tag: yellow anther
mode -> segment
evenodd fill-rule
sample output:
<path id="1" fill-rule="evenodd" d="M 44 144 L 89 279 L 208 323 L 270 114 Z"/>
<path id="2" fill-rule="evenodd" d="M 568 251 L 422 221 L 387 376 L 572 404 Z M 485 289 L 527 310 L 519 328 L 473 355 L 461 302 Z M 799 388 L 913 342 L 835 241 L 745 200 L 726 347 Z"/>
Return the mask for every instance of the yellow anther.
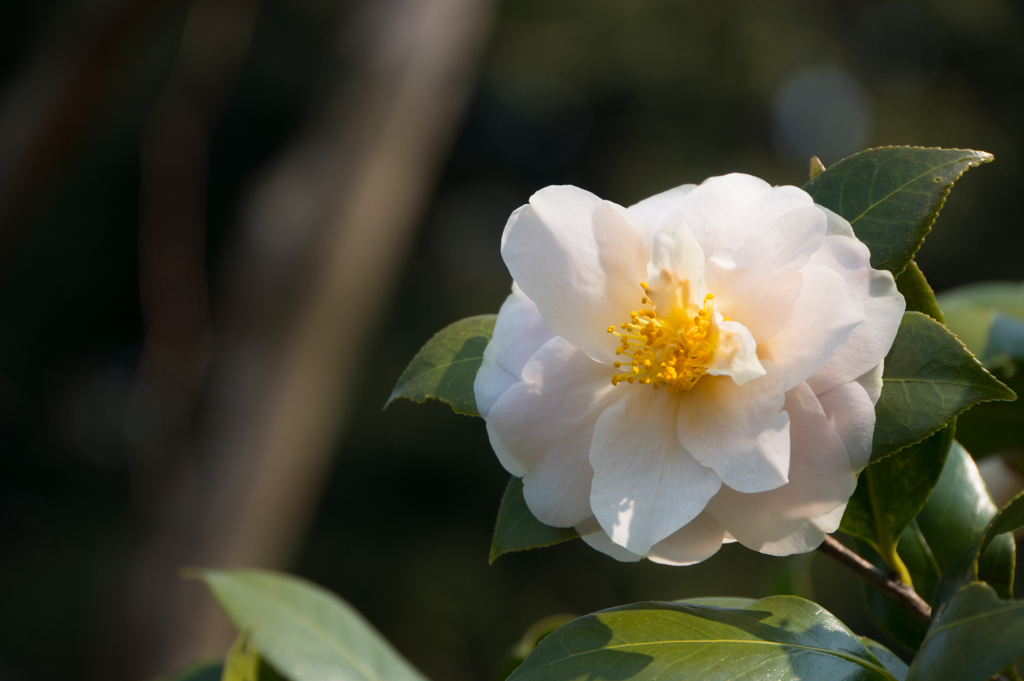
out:
<path id="1" fill-rule="evenodd" d="M 637 382 L 670 392 L 690 390 L 707 372 L 707 368 L 714 359 L 717 345 L 717 329 L 713 320 L 713 294 L 705 295 L 703 307 L 691 318 L 680 318 L 675 310 L 666 317 L 659 314 L 653 301 L 646 295 L 640 300 L 646 307 L 630 312 L 630 321 L 618 326 L 624 333 L 616 332 L 613 325 L 608 331 L 620 337 L 621 345 L 616 348 L 616 355 L 629 355 L 632 359 L 626 372 L 613 374 L 612 385 Z M 640 282 L 645 293 L 649 293 L 646 282 Z M 614 367 L 620 370 L 624 364 L 615 361 Z"/>

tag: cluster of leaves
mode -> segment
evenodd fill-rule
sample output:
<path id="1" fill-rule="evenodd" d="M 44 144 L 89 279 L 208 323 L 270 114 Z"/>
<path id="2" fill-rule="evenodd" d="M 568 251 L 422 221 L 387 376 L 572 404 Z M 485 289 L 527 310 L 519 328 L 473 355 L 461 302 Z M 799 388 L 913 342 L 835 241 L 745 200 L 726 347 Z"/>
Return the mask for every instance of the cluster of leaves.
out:
<path id="1" fill-rule="evenodd" d="M 1016 396 L 985 367 L 1010 380 L 1024 355 L 1024 288 L 1002 297 L 969 294 L 945 307 L 957 310 L 957 330 L 981 356 L 984 366 L 946 326 L 939 304 L 913 259 L 955 180 L 968 168 L 992 159 L 975 151 L 891 147 L 861 152 L 825 170 L 818 166 L 804 189 L 825 206 L 847 219 L 872 253 L 872 266 L 893 272 L 909 306 L 885 363 L 871 462 L 862 474 L 839 529 L 854 540 L 860 554 L 913 588 L 932 608 L 926 625 L 898 605 L 887 592 L 865 583 L 865 601 L 882 631 L 915 654 L 910 667 L 880 643 L 858 636 L 817 604 L 792 595 L 760 599 L 712 598 L 630 604 L 575 619 L 559 618 L 543 621 L 527 632 L 503 671 L 512 679 L 732 679 L 737 678 L 898 680 L 950 679 L 983 681 L 1000 672 L 1017 679 L 1011 665 L 1024 654 L 1024 602 L 1011 599 L 1015 554 L 1012 532 L 1024 526 L 1024 495 L 1019 495 L 997 513 L 971 456 L 955 438 L 960 416 L 967 435 L 993 447 L 1024 443 L 1019 410 L 990 409 Z M 224 665 L 201 666 L 176 677 L 179 681 L 221 678 L 227 681 L 349 679 L 424 679 L 345 602 L 313 585 L 286 575 L 253 571 L 200 573 L 241 634 Z M 464 319 L 442 330 L 421 349 L 399 381 L 390 399 L 442 400 L 462 414 L 477 415 L 472 383 L 494 327 L 494 315 Z M 521 480 L 512 477 L 501 502 L 489 558 L 575 539 L 575 531 L 540 524 L 524 504 Z M 971 421 L 960 415 L 984 401 Z"/>

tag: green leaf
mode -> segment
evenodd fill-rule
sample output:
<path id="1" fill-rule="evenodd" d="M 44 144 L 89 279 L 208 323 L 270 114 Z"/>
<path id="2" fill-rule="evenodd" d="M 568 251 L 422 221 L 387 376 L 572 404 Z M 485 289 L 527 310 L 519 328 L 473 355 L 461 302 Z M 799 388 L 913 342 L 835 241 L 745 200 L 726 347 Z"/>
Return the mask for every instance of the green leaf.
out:
<path id="1" fill-rule="evenodd" d="M 422 403 L 428 399 L 437 399 L 447 404 L 458 413 L 479 417 L 473 388 L 476 374 L 481 364 L 484 351 L 491 338 L 497 315 L 482 315 L 463 319 L 448 326 L 433 336 L 420 350 L 403 373 L 385 405 L 385 409 L 396 399 L 403 398 Z"/>
<path id="2" fill-rule="evenodd" d="M 980 578 L 993 578 L 992 564 L 996 561 L 1011 566 L 1009 572 L 996 575 L 996 583 L 1002 596 L 1010 597 L 1013 591 L 1012 580 L 1015 561 L 1015 548 L 1012 536 L 1007 535 L 1024 526 L 1024 491 L 1003 507 L 990 522 L 984 531 L 982 538 L 960 554 L 946 571 L 937 589 L 933 602 L 933 610 L 938 611 L 965 585 Z"/>
<path id="3" fill-rule="evenodd" d="M 542 640 L 559 628 L 575 619 L 574 615 L 560 614 L 547 617 L 532 625 L 524 634 L 520 641 L 509 651 L 499 667 L 496 677 L 499 681 L 504 681 L 519 667 Z"/>
<path id="4" fill-rule="evenodd" d="M 915 590 L 937 610 L 965 583 L 973 578 L 973 550 L 996 511 L 971 455 L 954 440 L 939 480 L 918 517 L 903 531 L 896 551 L 911 574 Z M 865 602 L 871 618 L 887 636 L 912 650 L 920 646 L 926 629 L 901 608 L 872 586 L 864 583 Z M 999 593 L 1008 596 L 1012 593 L 1014 556 L 1012 536 L 1006 535 L 999 538 L 982 555 L 979 571 L 980 577 L 997 587 Z M 859 542 L 858 552 L 884 570 L 885 564 L 869 545 Z M 970 557 L 960 558 L 966 552 L 971 552 Z"/>
<path id="5" fill-rule="evenodd" d="M 897 276 L 904 270 L 930 230 L 954 182 L 969 168 L 993 160 L 992 156 L 984 152 L 966 150 L 910 147 L 886 147 L 866 150 L 836 163 L 810 180 L 803 188 L 812 196 L 815 202 L 830 209 L 850 222 L 858 238 L 868 246 L 872 254 L 871 263 L 875 269 L 887 269 Z"/>
<path id="6" fill-rule="evenodd" d="M 905 570 L 895 551 L 902 533 L 923 507 L 939 479 L 953 438 L 953 427 L 947 427 L 924 440 L 883 459 L 871 463 L 860 475 L 857 487 L 848 504 L 840 526 L 840 531 L 869 543 L 880 555 L 890 567 L 898 571 Z"/>
<path id="7" fill-rule="evenodd" d="M 917 311 L 928 315 L 940 323 L 944 323 L 944 317 L 936 299 L 934 292 L 916 262 L 912 260 L 905 269 L 896 279 L 897 288 L 904 297 L 907 311 Z"/>
<path id="8" fill-rule="evenodd" d="M 1024 601 L 1001 601 L 993 589 L 985 584 L 973 583 L 960 590 L 946 608 L 934 621 L 923 644 L 910 669 L 907 681 L 932 681 L 936 679 L 955 679 L 959 681 L 985 681 L 1024 654 Z"/>
<path id="9" fill-rule="evenodd" d="M 942 577 L 931 593 L 918 588 L 920 595 L 932 603 L 933 611 L 938 612 L 963 584 L 975 578 L 973 563 L 978 547 L 990 522 L 997 512 L 974 461 L 969 454 L 958 442 L 954 442 L 941 477 L 926 505 L 915 521 L 920 531 L 919 543 L 925 545 Z M 1013 537 L 1009 535 L 1003 535 L 994 540 L 981 554 L 977 576 L 997 589 L 998 593 L 1006 597 L 1011 596 L 1015 561 Z M 900 552 L 903 556 L 904 542 L 900 543 Z M 918 579 L 912 568 L 916 586 Z"/>
<path id="10" fill-rule="evenodd" d="M 980 543 L 980 550 L 984 551 L 997 536 L 1006 533 L 1015 531 L 1024 526 L 1024 492 L 1021 492 L 1001 509 L 988 525 Z"/>
<path id="11" fill-rule="evenodd" d="M 883 375 L 883 389 L 876 407 L 876 424 L 871 461 L 876 461 L 914 443 L 919 442 L 941 428 L 963 411 L 981 401 L 1015 399 L 1016 395 L 990 374 L 958 340 L 942 324 L 919 312 L 906 312 L 893 345 L 885 360 Z"/>
<path id="12" fill-rule="evenodd" d="M 523 496 L 523 479 L 512 476 L 506 488 L 499 510 L 490 551 L 489 563 L 493 563 L 496 558 L 503 554 L 548 546 L 572 539 L 579 536 L 573 528 L 560 528 L 547 525 L 536 519 L 527 506 Z"/>
<path id="13" fill-rule="evenodd" d="M 675 678 L 721 681 L 745 678 L 865 681 L 897 678 L 839 621 L 816 604 L 793 596 L 775 596 L 739 606 L 723 607 L 691 603 L 646 602 L 610 609 L 577 619 L 545 638 L 510 679 L 556 681 L 612 679 L 638 681 Z"/>
<path id="14" fill-rule="evenodd" d="M 897 656 L 878 642 L 866 637 L 861 637 L 861 642 L 885 667 L 889 671 L 900 681 L 905 680 L 909 670 L 908 666 Z"/>
<path id="15" fill-rule="evenodd" d="M 222 671 L 223 665 L 219 662 L 207 661 L 202 661 L 194 663 L 177 673 L 170 676 L 162 677 L 158 680 L 152 681 L 220 681 L 222 676 Z"/>
<path id="16" fill-rule="evenodd" d="M 414 668 L 354 609 L 332 593 L 303 579 L 280 573 L 258 570 L 206 570 L 200 575 L 239 631 L 248 632 L 263 657 L 285 677 L 299 681 L 426 681 L 424 677 Z"/>

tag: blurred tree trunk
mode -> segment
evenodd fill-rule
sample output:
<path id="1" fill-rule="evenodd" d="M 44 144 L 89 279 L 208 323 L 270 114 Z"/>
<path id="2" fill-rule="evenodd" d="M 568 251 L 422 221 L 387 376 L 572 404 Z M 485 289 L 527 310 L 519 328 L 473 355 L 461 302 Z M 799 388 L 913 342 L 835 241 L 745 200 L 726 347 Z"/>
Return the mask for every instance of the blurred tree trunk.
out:
<path id="1" fill-rule="evenodd" d="M 201 655 L 223 655 L 234 633 L 199 583 L 178 580 L 181 565 L 208 567 L 245 566 L 286 567 L 301 543 L 329 474 L 331 455 L 350 401 L 358 396 L 359 381 L 373 379 L 362 360 L 364 348 L 375 342 L 376 323 L 393 290 L 416 224 L 466 104 L 493 9 L 490 0 L 374 0 L 356 24 L 355 70 L 343 87 L 332 81 L 322 116 L 267 173 L 248 199 L 220 307 L 215 346 L 194 446 L 195 466 L 183 455 L 174 474 L 166 476 L 158 533 L 136 564 L 131 587 L 127 638 L 120 639 L 121 654 L 134 654 L 124 676 L 134 679 L 169 671 Z"/>

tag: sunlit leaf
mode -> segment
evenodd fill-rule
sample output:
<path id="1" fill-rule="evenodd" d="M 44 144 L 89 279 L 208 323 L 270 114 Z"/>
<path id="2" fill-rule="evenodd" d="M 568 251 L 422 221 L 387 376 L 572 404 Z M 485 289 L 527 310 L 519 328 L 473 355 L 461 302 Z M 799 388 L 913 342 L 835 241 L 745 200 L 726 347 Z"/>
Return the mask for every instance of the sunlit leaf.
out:
<path id="1" fill-rule="evenodd" d="M 403 373 L 387 402 L 385 408 L 397 399 L 403 398 L 418 402 L 434 399 L 444 402 L 458 413 L 474 416 L 478 414 L 473 387 L 476 375 L 482 361 L 484 350 L 491 339 L 497 315 L 482 315 L 463 319 L 448 326 L 433 336 L 420 350 Z"/>
<path id="2" fill-rule="evenodd" d="M 548 546 L 572 539 L 579 536 L 573 528 L 558 528 L 546 525 L 535 518 L 527 506 L 523 496 L 523 479 L 512 476 L 508 484 L 501 502 L 492 541 L 489 559 L 491 563 L 499 556 L 507 553 Z"/>
<path id="3" fill-rule="evenodd" d="M 981 401 L 1015 399 L 1015 394 L 990 374 L 958 340 L 942 324 L 919 312 L 906 312 L 892 347 L 885 360 L 883 375 L 883 389 L 876 407 L 876 423 L 871 460 L 876 461 L 914 443 L 919 442 L 941 428 L 966 409 Z"/>
<path id="4" fill-rule="evenodd" d="M 791 596 L 776 596 L 740 605 L 725 607 L 686 602 L 645 602 L 609 609 L 573 621 L 547 636 L 510 679 L 519 680 L 567 681 L 697 679 L 704 681 L 722 681 L 743 678 L 768 678 L 782 681 L 801 679 L 858 681 L 898 679 L 841 622 L 816 604 Z"/>
<path id="5" fill-rule="evenodd" d="M 1024 601 L 1001 601 L 994 590 L 986 584 L 974 583 L 965 587 L 956 594 L 942 613 L 933 621 L 926 638 L 910 669 L 907 681 L 932 681 L 936 679 L 955 679 L 959 681 L 985 681 L 1024 654 Z"/>
<path id="6" fill-rule="evenodd" d="M 266 660 L 284 676 L 295 681 L 426 681 L 359 613 L 337 596 L 316 585 L 294 576 L 262 570 L 207 570 L 200 574 L 238 631 L 249 632 L 252 641 Z"/>
<path id="7" fill-rule="evenodd" d="M 803 187 L 817 203 L 832 210 L 850 222 L 858 238 L 868 246 L 872 253 L 871 264 L 877 269 L 886 269 L 897 275 L 903 271 L 929 232 L 954 182 L 969 168 L 993 160 L 989 153 L 967 150 L 909 147 L 885 147 L 862 151 L 838 162 L 814 177 Z"/>
<path id="8" fill-rule="evenodd" d="M 980 548 L 983 552 L 997 536 L 1005 533 L 1012 532 L 1024 527 L 1024 491 L 1006 504 L 991 521 L 986 529 L 980 544 Z"/>

